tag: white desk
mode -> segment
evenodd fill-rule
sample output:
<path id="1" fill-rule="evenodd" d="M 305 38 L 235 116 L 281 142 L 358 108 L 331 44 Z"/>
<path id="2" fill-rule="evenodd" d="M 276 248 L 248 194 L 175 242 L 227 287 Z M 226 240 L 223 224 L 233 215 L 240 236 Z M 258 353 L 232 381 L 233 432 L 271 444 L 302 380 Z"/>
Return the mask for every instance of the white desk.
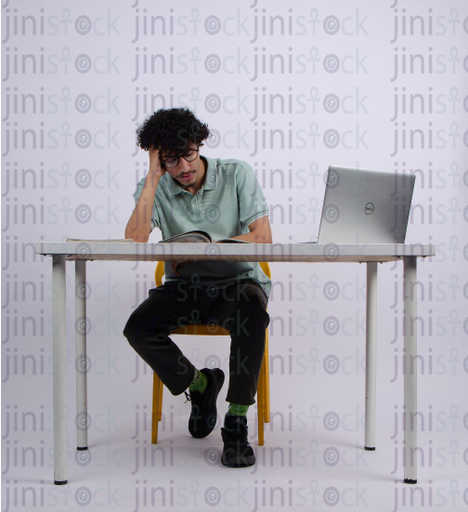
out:
<path id="1" fill-rule="evenodd" d="M 416 361 L 417 349 L 416 328 L 408 328 L 416 325 L 416 307 L 417 257 L 435 256 L 435 247 L 431 244 L 386 244 L 364 245 L 331 243 L 324 245 L 302 244 L 201 244 L 87 243 L 37 242 L 36 254 L 52 256 L 53 268 L 53 379 L 54 414 L 54 484 L 67 484 L 66 444 L 66 379 L 65 264 L 67 260 L 75 261 L 75 289 L 77 404 L 77 450 L 86 450 L 88 446 L 87 437 L 86 338 L 86 261 L 96 260 L 111 261 L 156 261 L 179 260 L 295 262 L 358 262 L 367 264 L 366 376 L 365 411 L 365 450 L 375 450 L 376 358 L 377 330 L 377 263 L 403 259 L 405 296 L 404 305 L 404 347 L 406 351 L 404 380 L 405 438 L 404 482 L 417 483 L 417 469 L 415 453 L 417 445 L 417 371 L 410 371 L 410 361 Z"/>

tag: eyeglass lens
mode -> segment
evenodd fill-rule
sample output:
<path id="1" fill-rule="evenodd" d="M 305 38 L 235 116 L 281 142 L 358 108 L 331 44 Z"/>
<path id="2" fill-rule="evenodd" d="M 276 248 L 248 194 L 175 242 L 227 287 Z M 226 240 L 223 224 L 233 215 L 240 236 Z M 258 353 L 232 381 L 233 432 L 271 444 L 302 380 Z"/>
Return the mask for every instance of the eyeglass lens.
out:
<path id="1" fill-rule="evenodd" d="M 178 164 L 181 157 L 185 159 L 185 160 L 189 162 L 194 161 L 197 157 L 199 149 L 189 149 L 185 154 L 180 157 L 171 157 L 165 160 L 164 163 L 167 167 L 176 167 Z"/>

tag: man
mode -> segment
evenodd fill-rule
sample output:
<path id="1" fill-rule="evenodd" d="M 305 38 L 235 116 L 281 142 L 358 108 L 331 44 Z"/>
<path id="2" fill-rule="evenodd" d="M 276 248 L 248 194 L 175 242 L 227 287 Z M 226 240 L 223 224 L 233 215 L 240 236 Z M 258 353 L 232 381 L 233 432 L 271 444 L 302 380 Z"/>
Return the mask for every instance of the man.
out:
<path id="1" fill-rule="evenodd" d="M 264 351 L 265 331 L 270 319 L 266 311 L 270 282 L 257 263 L 198 262 L 172 263 L 165 265 L 166 279 L 164 285 L 150 291 L 149 296 L 131 315 L 123 332 L 133 348 L 151 367 L 175 396 L 188 389 L 192 407 L 189 422 L 189 431 L 194 438 L 204 438 L 214 430 L 217 417 L 216 400 L 224 381 L 224 373 L 219 369 L 196 369 L 168 336 L 176 328 L 189 323 L 217 323 L 230 331 L 231 339 L 228 394 L 229 410 L 225 417 L 222 437 L 224 444 L 222 463 L 230 467 L 245 467 L 255 463 L 255 456 L 247 438 L 247 409 L 253 404 Z M 139 147 L 149 152 L 149 168 L 147 176 L 139 182 L 135 196 L 136 206 L 126 227 L 125 236 L 137 242 L 147 242 L 153 227 L 160 228 L 164 239 L 192 230 L 205 230 L 216 240 L 228 237 L 258 243 L 272 243 L 267 204 L 251 168 L 244 162 L 236 160 L 214 160 L 200 155 L 198 151 L 210 134 L 207 125 L 202 123 L 187 109 L 160 109 L 137 129 Z"/>

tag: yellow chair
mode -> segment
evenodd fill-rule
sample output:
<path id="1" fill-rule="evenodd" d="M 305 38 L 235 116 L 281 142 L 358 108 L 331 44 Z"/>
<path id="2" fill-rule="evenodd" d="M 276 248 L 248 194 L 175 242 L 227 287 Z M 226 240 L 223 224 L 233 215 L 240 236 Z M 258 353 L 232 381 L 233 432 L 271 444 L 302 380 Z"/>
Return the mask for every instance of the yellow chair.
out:
<path id="1" fill-rule="evenodd" d="M 264 445 L 264 423 L 270 423 L 270 399 L 269 374 L 268 329 L 266 330 L 265 349 L 258 383 L 257 394 L 258 428 L 258 445 Z M 151 439 L 151 443 L 157 443 L 158 437 L 158 424 L 162 417 L 163 390 L 164 386 L 157 374 L 153 372 L 152 424 Z M 228 331 L 222 327 L 211 328 L 206 325 L 191 324 L 177 329 L 171 334 L 212 335 L 229 335 Z M 155 283 L 157 287 L 161 286 L 164 273 L 164 263 L 160 261 L 157 265 L 155 275 Z M 267 276 L 271 278 L 269 266 L 267 262 L 261 262 L 260 264 L 263 271 Z"/>

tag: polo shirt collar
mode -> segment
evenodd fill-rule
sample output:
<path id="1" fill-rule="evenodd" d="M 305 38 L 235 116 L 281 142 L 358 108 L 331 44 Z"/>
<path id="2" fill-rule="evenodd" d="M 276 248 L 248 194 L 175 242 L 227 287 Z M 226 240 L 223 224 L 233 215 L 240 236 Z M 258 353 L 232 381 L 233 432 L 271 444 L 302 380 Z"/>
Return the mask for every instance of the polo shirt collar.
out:
<path id="1" fill-rule="evenodd" d="M 168 173 L 167 175 L 167 187 L 169 192 L 171 196 L 176 195 L 183 192 L 184 190 Z"/>
<path id="2" fill-rule="evenodd" d="M 216 169 L 216 164 L 214 160 L 210 158 L 206 157 L 200 157 L 205 160 L 207 168 L 205 181 L 203 187 L 204 190 L 211 190 L 217 188 L 218 181 Z M 171 176 L 167 174 L 168 179 L 167 184 L 167 188 L 171 196 L 176 195 L 182 193 L 184 190 Z"/>
<path id="3" fill-rule="evenodd" d="M 203 186 L 204 190 L 212 190 L 217 188 L 218 180 L 218 176 L 216 171 L 217 169 L 215 161 L 212 159 L 207 157 L 203 157 L 205 160 L 207 165 L 206 178 Z"/>

